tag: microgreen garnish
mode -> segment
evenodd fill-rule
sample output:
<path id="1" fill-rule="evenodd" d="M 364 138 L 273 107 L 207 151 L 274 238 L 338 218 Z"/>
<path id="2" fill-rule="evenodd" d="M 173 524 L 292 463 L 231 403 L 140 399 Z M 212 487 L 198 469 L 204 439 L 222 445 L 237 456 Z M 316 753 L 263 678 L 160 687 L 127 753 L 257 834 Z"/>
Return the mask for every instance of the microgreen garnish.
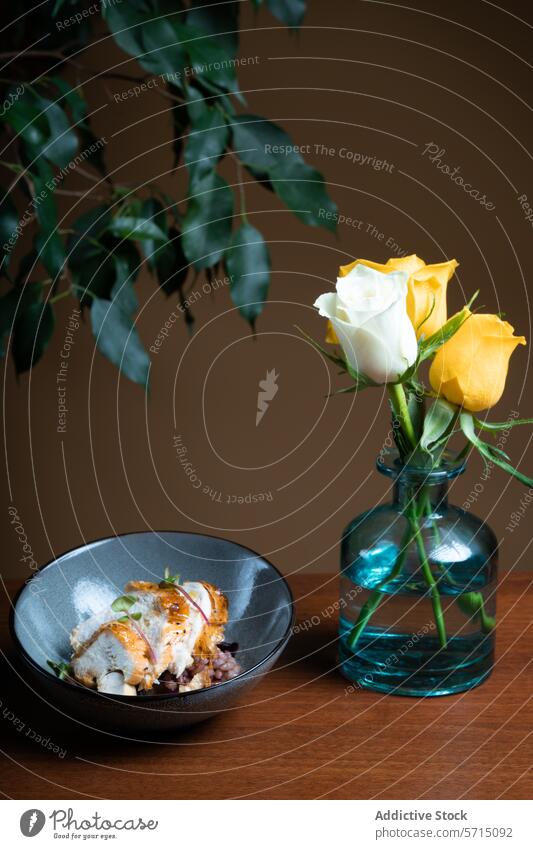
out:
<path id="1" fill-rule="evenodd" d="M 115 612 L 128 612 L 131 607 L 136 603 L 137 599 L 135 596 L 128 595 L 124 595 L 117 598 L 113 601 L 111 605 L 111 609 Z"/>
<path id="2" fill-rule="evenodd" d="M 63 680 L 68 677 L 73 677 L 73 668 L 69 663 L 62 661 L 58 663 L 47 659 L 47 664 L 54 672 L 59 679 Z"/>
<path id="3" fill-rule="evenodd" d="M 179 584 L 180 578 L 179 574 L 172 575 L 169 568 L 165 567 L 164 571 L 164 575 L 163 579 L 159 583 L 159 588 L 168 588 L 175 587 L 175 585 Z"/>
<path id="4" fill-rule="evenodd" d="M 146 644 L 151 662 L 155 665 L 157 662 L 157 656 L 147 636 L 136 623 L 142 618 L 142 612 L 129 613 L 130 609 L 137 601 L 137 597 L 129 595 L 123 595 L 114 600 L 111 607 L 114 612 L 125 612 L 124 616 L 118 618 L 117 622 L 125 623 L 129 622 Z"/>

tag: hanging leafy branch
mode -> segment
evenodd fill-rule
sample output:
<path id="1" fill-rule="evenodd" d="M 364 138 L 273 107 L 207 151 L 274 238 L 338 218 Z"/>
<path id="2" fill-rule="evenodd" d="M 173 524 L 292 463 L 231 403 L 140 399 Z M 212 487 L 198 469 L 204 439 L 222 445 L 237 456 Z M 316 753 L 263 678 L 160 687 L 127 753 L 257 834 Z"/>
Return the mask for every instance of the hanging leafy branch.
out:
<path id="1" fill-rule="evenodd" d="M 189 279 L 202 271 L 211 279 L 223 266 L 229 277 L 231 298 L 243 316 L 253 326 L 267 298 L 271 265 L 269 250 L 260 231 L 248 222 L 242 189 L 236 202 L 235 191 L 217 171 L 220 162 L 230 155 L 239 167 L 271 192 L 305 224 L 335 229 L 335 205 L 329 197 L 321 174 L 304 161 L 281 126 L 248 112 L 237 82 L 240 3 L 208 0 L 107 0 L 91 15 L 78 0 L 50 0 L 35 8 L 26 0 L 12 2 L 13 23 L 0 34 L 1 88 L 2 165 L 7 169 L 11 184 L 0 193 L 0 273 L 6 285 L 0 300 L 0 339 L 3 355 L 10 345 L 17 373 L 28 370 L 40 360 L 54 332 L 54 302 L 72 296 L 88 313 L 98 349 L 133 381 L 146 386 L 150 361 L 137 332 L 134 317 L 138 304 L 134 285 L 143 264 L 166 296 L 176 293 L 183 304 Z M 99 18 L 104 20 L 114 41 L 145 72 L 137 78 L 111 69 L 96 76 L 128 79 L 147 88 L 155 78 L 172 114 L 174 166 L 183 163 L 189 179 L 185 197 L 172 198 L 159 186 L 151 184 L 149 193 L 116 184 L 105 167 L 105 141 L 94 135 L 82 84 L 72 86 L 62 77 L 65 67 L 83 68 L 83 48 L 89 43 Z M 59 222 L 55 192 L 72 170 L 83 167 L 93 178 L 102 197 L 97 204 L 73 221 Z M 262 6 L 290 29 L 298 29 L 306 10 L 306 0 L 250 0 L 256 11 Z M 35 232 L 31 250 L 17 263 L 12 255 L 28 224 Z M 189 325 L 193 320 L 187 307 L 182 311 Z"/>

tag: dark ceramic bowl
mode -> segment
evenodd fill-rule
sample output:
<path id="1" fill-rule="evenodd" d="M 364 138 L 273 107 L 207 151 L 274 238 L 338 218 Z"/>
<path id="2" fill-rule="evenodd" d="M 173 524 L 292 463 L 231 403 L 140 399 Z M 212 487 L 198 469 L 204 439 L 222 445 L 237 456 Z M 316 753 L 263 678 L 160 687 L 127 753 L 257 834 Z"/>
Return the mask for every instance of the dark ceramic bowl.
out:
<path id="1" fill-rule="evenodd" d="M 69 552 L 41 568 L 21 590 L 12 609 L 10 625 L 15 646 L 24 660 L 30 682 L 39 696 L 62 713 L 89 727 L 112 731 L 127 737 L 133 732 L 160 731 L 187 726 L 225 710 L 247 693 L 272 666 L 288 642 L 294 619 L 292 594 L 285 580 L 273 565 L 254 552 L 230 541 L 204 535 L 173 532 L 142 532 L 99 540 Z M 165 566 L 185 580 L 206 580 L 217 586 L 226 594 L 229 604 L 229 620 L 225 634 L 226 641 L 239 643 L 238 659 L 243 670 L 237 677 L 212 687 L 188 693 L 147 695 L 131 697 L 102 694 L 58 679 L 47 665 L 47 660 L 57 661 L 70 658 L 69 633 L 74 626 L 122 593 L 128 580 L 161 580 Z"/>

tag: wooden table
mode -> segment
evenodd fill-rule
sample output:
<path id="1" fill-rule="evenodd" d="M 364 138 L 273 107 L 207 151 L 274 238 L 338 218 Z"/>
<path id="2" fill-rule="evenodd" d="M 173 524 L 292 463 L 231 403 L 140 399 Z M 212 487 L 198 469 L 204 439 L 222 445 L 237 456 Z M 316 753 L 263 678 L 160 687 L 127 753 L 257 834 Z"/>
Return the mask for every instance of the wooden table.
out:
<path id="1" fill-rule="evenodd" d="M 1 789 L 7 797 L 18 799 L 87 798 L 135 799 L 156 798 L 436 798 L 531 798 L 531 676 L 533 597 L 527 594 L 533 579 L 525 574 L 503 576 L 500 590 L 497 665 L 489 681 L 471 692 L 451 697 L 421 700 L 380 695 L 365 691 L 345 692 L 346 683 L 336 670 L 335 651 L 336 613 L 327 612 L 337 595 L 337 578 L 331 575 L 304 575 L 290 580 L 297 600 L 297 622 L 319 622 L 295 634 L 277 666 L 248 697 L 248 701 L 220 717 L 158 742 L 124 742 L 96 733 L 80 733 L 79 726 L 60 721 L 53 710 L 45 710 L 10 666 L 14 660 L 3 616 L 2 653 L 2 748 L 4 761 Z M 66 754 L 45 748 L 47 739 Z M 11 596 L 17 587 L 8 586 Z"/>

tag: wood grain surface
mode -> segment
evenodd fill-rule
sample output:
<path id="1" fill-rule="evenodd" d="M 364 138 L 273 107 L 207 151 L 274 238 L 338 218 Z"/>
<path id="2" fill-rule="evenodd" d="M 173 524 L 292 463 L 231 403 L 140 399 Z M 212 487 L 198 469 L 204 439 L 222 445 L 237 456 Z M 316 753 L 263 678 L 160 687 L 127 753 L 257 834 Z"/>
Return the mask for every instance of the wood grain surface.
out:
<path id="1" fill-rule="evenodd" d="M 531 798 L 531 767 L 532 759 L 531 726 L 533 597 L 528 594 L 532 581 L 526 574 L 506 575 L 501 580 L 496 668 L 486 684 L 468 693 L 442 698 L 419 700 L 346 690 L 347 683 L 337 672 L 335 654 L 336 614 L 327 609 L 337 598 L 337 578 L 317 574 L 295 577 L 291 582 L 297 601 L 297 622 L 311 625 L 294 635 L 279 663 L 242 704 L 218 718 L 163 739 L 133 742 L 83 730 L 61 718 L 30 691 L 14 655 L 7 629 L 7 610 L 17 587 L 9 585 L 3 593 L 1 727 L 3 768 L 1 788 L 5 797 L 19 799 L 136 798 L 329 798 L 454 799 Z M 65 752 L 63 758 L 46 748 L 36 735 Z"/>

